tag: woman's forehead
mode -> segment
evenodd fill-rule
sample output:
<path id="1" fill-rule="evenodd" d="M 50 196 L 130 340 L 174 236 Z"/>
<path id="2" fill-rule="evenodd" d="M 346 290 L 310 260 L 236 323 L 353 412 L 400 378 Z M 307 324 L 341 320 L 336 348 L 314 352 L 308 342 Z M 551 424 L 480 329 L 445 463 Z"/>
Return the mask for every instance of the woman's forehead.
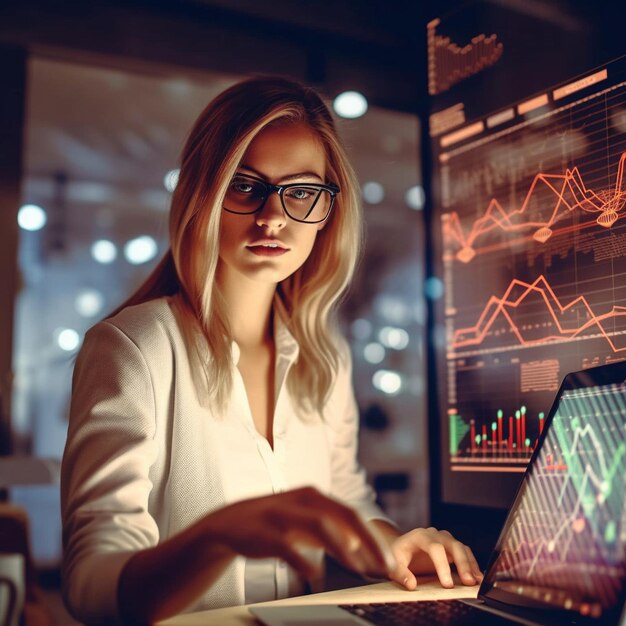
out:
<path id="1" fill-rule="evenodd" d="M 240 165 L 245 167 L 271 181 L 288 177 L 293 177 L 299 174 L 312 174 L 323 180 L 325 176 L 327 161 L 325 150 L 319 137 L 309 126 L 303 123 L 271 125 L 262 130 L 252 141 L 243 158 Z"/>

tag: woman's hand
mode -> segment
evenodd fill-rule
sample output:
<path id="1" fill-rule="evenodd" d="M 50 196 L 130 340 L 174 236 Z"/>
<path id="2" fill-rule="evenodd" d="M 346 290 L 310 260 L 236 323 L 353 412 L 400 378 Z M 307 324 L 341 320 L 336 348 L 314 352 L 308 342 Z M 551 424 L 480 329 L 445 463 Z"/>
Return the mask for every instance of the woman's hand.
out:
<path id="1" fill-rule="evenodd" d="M 440 531 L 435 528 L 431 527 L 424 529 L 415 529 L 392 540 L 391 547 L 397 562 L 397 566 L 390 575 L 391 579 L 410 590 L 414 590 L 417 585 L 416 574 L 426 574 L 435 571 L 443 587 L 450 588 L 454 586 L 450 564 L 454 564 L 463 584 L 468 585 L 474 585 L 480 583 L 483 577 L 477 562 L 470 548 L 454 538 L 447 530 Z"/>
<path id="2" fill-rule="evenodd" d="M 127 562 L 120 576 L 118 596 L 122 618 L 133 623 L 151 623 L 179 613 L 214 583 L 237 555 L 253 558 L 277 557 L 287 562 L 304 577 L 311 578 L 317 575 L 320 563 L 307 556 L 306 549 L 324 549 L 348 567 L 362 573 L 386 578 L 396 567 L 388 544 L 376 538 L 374 532 L 355 511 L 309 487 L 273 495 L 241 501 L 210 513 L 185 530 L 153 547 L 136 553 Z"/>
<path id="3" fill-rule="evenodd" d="M 355 511 L 309 487 L 242 501 L 216 511 L 205 518 L 205 533 L 233 553 L 252 558 L 278 557 L 288 563 L 306 579 L 316 575 L 320 563 L 307 558 L 306 550 L 312 548 L 323 549 L 347 567 L 363 574 L 387 577 L 395 568 L 395 562 L 386 542 L 378 539 Z"/>

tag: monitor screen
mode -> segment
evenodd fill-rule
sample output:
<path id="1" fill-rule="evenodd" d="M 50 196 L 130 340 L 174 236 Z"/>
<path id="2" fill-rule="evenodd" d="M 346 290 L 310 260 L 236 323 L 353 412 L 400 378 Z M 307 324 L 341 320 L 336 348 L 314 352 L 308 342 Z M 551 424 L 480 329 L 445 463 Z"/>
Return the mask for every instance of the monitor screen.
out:
<path id="1" fill-rule="evenodd" d="M 556 64 L 556 51 L 542 59 L 532 47 L 520 54 L 520 40 L 534 41 L 549 37 L 550 24 L 506 20 L 500 15 L 474 13 L 474 19 L 435 19 L 428 24 L 429 86 L 433 104 L 430 127 L 433 168 L 433 261 L 440 294 L 434 305 L 438 414 L 441 436 L 441 497 L 443 502 L 508 507 L 543 429 L 547 412 L 565 374 L 626 357 L 626 62 L 622 59 L 574 73 L 584 63 L 570 41 L 573 57 Z"/>

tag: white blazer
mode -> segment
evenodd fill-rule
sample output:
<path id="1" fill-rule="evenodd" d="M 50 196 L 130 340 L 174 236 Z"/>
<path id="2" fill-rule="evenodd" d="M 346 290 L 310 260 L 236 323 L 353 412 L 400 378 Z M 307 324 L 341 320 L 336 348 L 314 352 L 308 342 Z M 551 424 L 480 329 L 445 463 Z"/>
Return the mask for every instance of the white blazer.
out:
<path id="1" fill-rule="evenodd" d="M 238 500 L 310 485 L 356 508 L 367 519 L 386 518 L 374 502 L 374 496 L 356 459 L 358 416 L 351 383 L 351 364 L 348 356 L 339 371 L 323 420 L 316 414 L 298 418 L 284 380 L 299 351 L 295 340 L 279 320 L 276 325 L 276 401 L 274 421 L 274 450 L 255 429 L 243 382 L 236 367 L 239 351 L 233 343 L 233 389 L 225 417 L 216 416 L 200 401 L 191 371 L 190 357 L 172 307 L 172 298 L 161 298 L 132 307 L 97 325 L 87 333 L 75 365 L 68 437 L 63 459 L 61 485 L 64 549 L 63 582 L 66 604 L 79 620 L 91 623 L 118 621 L 117 586 L 121 570 L 134 552 L 154 546 L 186 528 L 206 514 Z M 246 559 L 240 556 L 188 611 L 244 604 L 250 574 L 262 572 L 262 568 L 251 566 L 246 574 Z M 285 596 L 290 587 L 285 565 L 276 561 L 273 566 L 277 596 Z"/>

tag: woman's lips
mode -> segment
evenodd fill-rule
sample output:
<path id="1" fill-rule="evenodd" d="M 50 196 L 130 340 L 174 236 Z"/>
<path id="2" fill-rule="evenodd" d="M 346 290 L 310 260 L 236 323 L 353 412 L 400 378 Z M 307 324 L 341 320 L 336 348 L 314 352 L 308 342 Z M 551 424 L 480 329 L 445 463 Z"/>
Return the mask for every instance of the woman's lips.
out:
<path id="1" fill-rule="evenodd" d="M 264 256 L 273 257 L 280 256 L 288 252 L 288 248 L 286 248 L 279 244 L 273 243 L 267 243 L 265 244 L 254 244 L 246 246 L 249 251 L 258 256 Z"/>

